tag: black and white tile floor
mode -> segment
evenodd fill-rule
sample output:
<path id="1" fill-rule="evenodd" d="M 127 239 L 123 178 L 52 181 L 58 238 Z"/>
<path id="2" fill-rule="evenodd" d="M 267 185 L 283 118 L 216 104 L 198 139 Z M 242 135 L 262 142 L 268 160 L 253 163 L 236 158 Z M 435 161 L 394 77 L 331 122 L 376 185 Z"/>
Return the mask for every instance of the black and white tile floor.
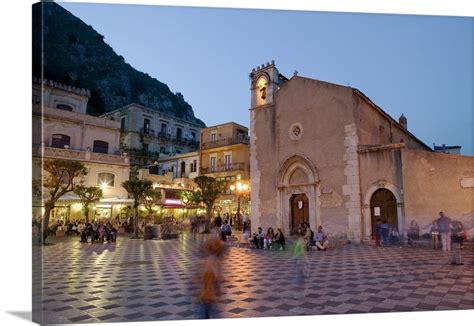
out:
<path id="1" fill-rule="evenodd" d="M 326 252 L 310 251 L 311 271 L 305 282 L 305 291 L 298 291 L 295 286 L 291 251 L 269 251 L 230 247 L 223 263 L 224 291 L 219 304 L 220 317 L 224 318 L 392 312 L 474 309 L 473 258 L 473 249 L 463 250 L 462 255 L 465 266 L 449 266 L 450 254 L 428 249 L 402 248 L 395 247 L 381 248 L 365 245 L 345 245 Z M 80 244 L 77 238 L 54 239 L 58 244 L 43 247 L 43 301 L 44 323 L 73 323 L 191 319 L 196 318 L 195 296 L 191 290 L 197 267 L 201 259 L 198 253 L 200 241 L 184 236 L 179 239 L 169 240 L 130 240 L 122 236 L 116 244 Z M 41 299 L 40 293 L 34 293 L 35 299 Z"/>

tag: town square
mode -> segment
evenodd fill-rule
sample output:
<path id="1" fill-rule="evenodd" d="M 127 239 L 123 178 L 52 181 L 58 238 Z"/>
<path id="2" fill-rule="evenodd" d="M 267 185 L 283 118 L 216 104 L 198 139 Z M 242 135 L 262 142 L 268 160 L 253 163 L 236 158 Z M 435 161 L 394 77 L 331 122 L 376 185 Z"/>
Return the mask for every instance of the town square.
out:
<path id="1" fill-rule="evenodd" d="M 81 3 L 42 2 L 32 5 L 32 63 L 31 212 L 33 321 L 42 324 L 96 323 L 266 317 L 374 314 L 473 310 L 474 220 L 474 148 L 472 136 L 472 77 L 465 67 L 472 66 L 472 19 L 460 17 L 389 15 Z"/>
<path id="2" fill-rule="evenodd" d="M 268 251 L 231 246 L 223 262 L 223 292 L 218 303 L 219 318 L 291 316 L 309 315 L 378 313 L 474 309 L 472 268 L 474 261 L 472 246 L 463 251 L 464 266 L 453 266 L 449 264 L 452 255 L 427 248 L 402 248 L 395 246 L 385 248 L 366 245 L 345 244 L 328 251 L 312 251 L 308 254 L 311 264 L 311 271 L 307 278 L 304 293 L 295 291 L 294 272 L 291 251 Z M 192 290 L 200 258 L 199 245 L 204 239 L 193 240 L 188 233 L 178 239 L 141 241 L 122 238 L 115 244 L 80 244 L 77 238 L 55 239 L 56 244 L 45 248 L 43 260 L 47 261 L 43 275 L 43 310 L 45 323 L 61 323 L 117 322 L 162 320 L 183 320 L 199 318 L 197 297 Z"/>

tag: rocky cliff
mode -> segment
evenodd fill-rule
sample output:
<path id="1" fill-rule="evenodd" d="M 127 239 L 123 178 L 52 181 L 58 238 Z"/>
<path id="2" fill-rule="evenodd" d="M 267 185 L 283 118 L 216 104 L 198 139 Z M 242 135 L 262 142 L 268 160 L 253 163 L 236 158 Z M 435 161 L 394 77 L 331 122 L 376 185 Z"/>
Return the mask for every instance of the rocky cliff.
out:
<path id="1" fill-rule="evenodd" d="M 123 57 L 115 53 L 109 45 L 104 42 L 104 37 L 88 25 L 54 2 L 46 2 L 33 5 L 33 75 L 73 86 L 91 90 L 91 96 L 88 107 L 88 114 L 98 115 L 121 107 L 131 103 L 137 103 L 149 108 L 187 120 L 204 126 L 203 122 L 195 117 L 192 108 L 184 99 L 182 94 L 178 93 L 173 94 L 167 85 L 143 72 L 138 71 L 128 64 Z"/>

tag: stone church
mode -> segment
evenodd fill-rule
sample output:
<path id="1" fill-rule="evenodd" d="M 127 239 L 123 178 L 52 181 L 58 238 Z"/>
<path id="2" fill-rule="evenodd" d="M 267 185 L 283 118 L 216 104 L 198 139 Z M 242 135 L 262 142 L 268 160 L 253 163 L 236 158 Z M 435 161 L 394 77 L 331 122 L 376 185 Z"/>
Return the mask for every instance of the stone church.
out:
<path id="1" fill-rule="evenodd" d="M 379 218 L 387 220 L 391 227 L 406 235 L 409 226 L 414 220 L 419 226 L 421 234 L 428 232 L 431 223 L 441 210 L 454 220 L 462 221 L 472 239 L 474 208 L 474 157 L 435 152 L 407 129 L 407 119 L 402 115 L 397 122 L 358 89 L 294 75 L 291 79 L 281 75 L 273 61 L 254 69 L 250 72 L 251 86 L 251 104 L 250 149 L 252 232 L 258 227 L 281 227 L 285 234 L 292 234 L 301 222 L 308 222 L 314 231 L 321 224 L 330 236 L 358 242 L 373 239 L 375 222 Z"/>

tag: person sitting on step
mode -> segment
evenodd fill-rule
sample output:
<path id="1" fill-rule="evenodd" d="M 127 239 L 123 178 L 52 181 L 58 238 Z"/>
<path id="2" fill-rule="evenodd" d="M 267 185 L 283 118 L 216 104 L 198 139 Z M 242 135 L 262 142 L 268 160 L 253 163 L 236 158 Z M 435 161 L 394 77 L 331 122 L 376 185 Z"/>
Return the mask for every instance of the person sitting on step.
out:
<path id="1" fill-rule="evenodd" d="M 274 231 L 272 227 L 269 227 L 265 236 L 264 241 L 264 249 L 271 249 L 273 241 L 274 241 Z"/>
<path id="2" fill-rule="evenodd" d="M 278 228 L 274 238 L 274 242 L 276 246 L 279 250 L 284 250 L 285 246 L 285 238 L 283 233 L 281 229 L 282 228 Z"/>
<path id="3" fill-rule="evenodd" d="M 254 233 L 253 238 L 253 242 L 256 248 L 263 249 L 264 243 L 264 238 L 265 236 L 263 232 L 262 227 L 258 227 L 258 229 L 257 233 Z"/>
<path id="4" fill-rule="evenodd" d="M 315 235 L 316 244 L 317 250 L 326 250 L 329 243 L 327 236 L 323 231 L 322 229 L 323 229 L 321 225 L 318 228 L 318 230 Z"/>

